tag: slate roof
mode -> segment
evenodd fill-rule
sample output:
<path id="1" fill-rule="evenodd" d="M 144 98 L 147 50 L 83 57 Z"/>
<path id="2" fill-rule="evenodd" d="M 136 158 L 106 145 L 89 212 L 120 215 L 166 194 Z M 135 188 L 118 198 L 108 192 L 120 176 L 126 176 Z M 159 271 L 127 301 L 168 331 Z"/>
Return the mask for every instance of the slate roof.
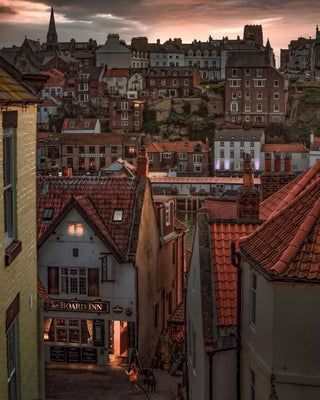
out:
<path id="1" fill-rule="evenodd" d="M 158 152 L 162 153 L 163 152 L 177 152 L 190 153 L 194 153 L 195 147 L 200 144 L 201 152 L 209 152 L 210 149 L 209 149 L 208 145 L 200 141 L 163 141 L 161 142 L 156 142 L 150 143 L 147 147 L 147 153 Z"/>
<path id="2" fill-rule="evenodd" d="M 22 81 L 23 75 L 15 68 L 1 57 L 0 58 L 0 103 L 20 103 L 31 102 L 35 103 L 40 101 L 39 100 L 33 91 L 26 85 Z"/>
<path id="3" fill-rule="evenodd" d="M 214 222 L 210 225 L 210 229 L 212 256 L 212 260 L 214 279 L 214 290 L 216 302 L 217 318 L 217 324 L 219 327 L 226 326 L 236 326 L 237 322 L 237 269 L 232 265 L 231 256 L 231 245 L 234 241 L 237 249 L 240 238 L 253 232 L 259 225 L 251 223 L 229 222 Z"/>
<path id="4" fill-rule="evenodd" d="M 300 175 L 291 181 L 281 189 L 265 200 L 260 203 L 260 219 L 265 220 L 275 213 L 283 208 L 287 205 L 297 196 L 304 190 L 307 188 L 318 179 L 320 178 L 320 160 L 310 168 Z"/>
<path id="5" fill-rule="evenodd" d="M 252 67 L 261 68 L 266 68 L 270 67 L 270 63 L 267 56 L 266 52 L 257 51 L 251 52 L 253 51 L 247 51 L 245 52 L 235 52 L 230 54 L 227 61 L 226 68 L 231 68 L 235 67 L 242 68 L 248 68 Z"/>
<path id="6" fill-rule="evenodd" d="M 100 76 L 103 69 L 103 67 L 88 66 L 81 69 L 81 71 L 79 71 L 79 75 L 82 74 L 88 74 L 91 76 L 88 78 L 92 79 L 96 79 L 95 80 L 99 79 Z"/>
<path id="7" fill-rule="evenodd" d="M 135 252 L 138 237 L 137 232 L 133 235 L 134 224 L 139 231 L 140 220 L 137 214 L 138 207 L 137 200 L 142 205 L 145 186 L 141 186 L 136 179 L 125 177 L 111 176 L 113 177 L 39 177 L 37 181 L 37 218 L 38 240 L 40 246 L 48 235 L 52 227 L 68 210 L 72 206 L 76 206 L 86 214 L 88 222 L 100 232 L 102 240 L 104 237 L 114 250 L 116 256 L 121 257 L 125 261 L 128 256 L 128 248 Z M 43 213 L 46 208 L 53 208 L 53 220 L 49 223 L 43 220 Z M 113 221 L 114 209 L 123 209 L 123 220 L 120 222 Z M 139 198 L 138 191 L 141 195 Z"/>
<path id="8" fill-rule="evenodd" d="M 246 130 L 240 129 L 225 129 L 221 130 L 216 130 L 215 133 L 214 137 L 214 141 L 231 141 L 229 140 L 238 141 L 244 140 L 247 141 L 260 141 L 262 136 L 264 135 L 264 131 L 263 130 L 255 129 Z"/>
<path id="9" fill-rule="evenodd" d="M 272 152 L 291 153 L 309 153 L 309 149 L 307 148 L 302 144 L 294 143 L 290 144 L 264 144 L 262 147 L 261 152 L 267 152 L 274 153 Z"/>
<path id="10" fill-rule="evenodd" d="M 86 130 L 95 129 L 98 119 L 96 118 L 64 118 L 62 128 L 64 130 Z M 89 122 L 89 126 L 85 127 L 85 122 Z M 70 126 L 70 122 L 71 123 L 74 122 L 74 126 Z"/>
<path id="11" fill-rule="evenodd" d="M 274 213 L 252 234 L 240 241 L 240 250 L 242 255 L 248 259 L 249 263 L 262 271 L 271 278 L 298 281 L 315 281 L 320 282 L 320 178 L 318 177 L 303 190 L 301 185 L 305 176 L 301 181 L 296 184 L 288 194 L 286 198 L 287 204 Z"/>

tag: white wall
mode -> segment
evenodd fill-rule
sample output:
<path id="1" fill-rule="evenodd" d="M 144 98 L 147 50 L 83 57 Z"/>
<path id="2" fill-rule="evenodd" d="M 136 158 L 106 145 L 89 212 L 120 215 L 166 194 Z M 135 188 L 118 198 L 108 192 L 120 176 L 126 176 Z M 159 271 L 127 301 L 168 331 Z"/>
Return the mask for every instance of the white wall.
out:
<path id="1" fill-rule="evenodd" d="M 101 264 L 99 259 L 101 255 L 100 253 L 109 251 L 106 247 L 74 208 L 65 218 L 42 246 L 38 252 L 38 274 L 46 289 L 48 283 L 47 266 L 100 268 Z M 113 256 L 109 256 L 108 261 L 112 266 L 112 270 L 114 282 L 106 282 L 100 284 L 99 298 L 106 301 L 110 301 L 110 310 L 117 305 L 127 307 L 130 301 L 133 303 L 133 309 L 135 310 L 136 299 L 135 282 L 135 270 L 132 264 L 119 264 Z M 67 226 L 68 222 L 83 222 L 85 235 L 81 238 L 72 240 L 67 234 Z M 135 311 L 129 319 L 124 313 L 120 314 L 113 314 L 111 310 L 108 319 L 117 319 L 132 320 L 135 316 Z M 63 294 L 53 297 L 60 298 L 74 298 L 74 295 Z M 79 257 L 73 257 L 72 252 L 73 248 L 79 248 Z M 81 299 L 87 298 L 87 296 L 76 295 L 77 298 Z"/>

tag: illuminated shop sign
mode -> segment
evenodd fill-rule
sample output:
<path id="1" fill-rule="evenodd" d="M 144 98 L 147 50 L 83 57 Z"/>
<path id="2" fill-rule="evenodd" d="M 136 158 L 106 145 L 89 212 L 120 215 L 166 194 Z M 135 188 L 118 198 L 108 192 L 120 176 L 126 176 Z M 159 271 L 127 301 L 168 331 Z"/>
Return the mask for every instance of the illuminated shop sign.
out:
<path id="1" fill-rule="evenodd" d="M 49 310 L 52 311 L 59 311 L 78 312 L 101 313 L 110 313 L 110 307 L 109 302 L 101 301 L 97 301 L 93 302 L 87 301 L 63 300 L 59 300 L 55 299 L 50 301 Z"/>

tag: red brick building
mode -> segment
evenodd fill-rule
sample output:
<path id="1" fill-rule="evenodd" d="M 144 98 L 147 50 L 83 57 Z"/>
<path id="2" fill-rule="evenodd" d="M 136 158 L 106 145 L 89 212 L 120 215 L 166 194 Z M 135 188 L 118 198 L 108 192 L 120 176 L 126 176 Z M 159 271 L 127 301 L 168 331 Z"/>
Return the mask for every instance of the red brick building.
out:
<path id="1" fill-rule="evenodd" d="M 200 81 L 200 74 L 198 69 L 194 67 L 153 67 L 148 69 L 146 76 L 146 87 L 152 98 L 165 97 L 195 97 L 199 96 L 201 92 Z"/>
<path id="2" fill-rule="evenodd" d="M 95 103 L 106 94 L 107 90 L 106 85 L 102 80 L 103 73 L 104 71 L 104 67 L 86 67 L 81 70 L 77 75 L 75 79 L 75 96 L 77 101 L 82 103 L 86 103 L 90 102 Z"/>
<path id="3" fill-rule="evenodd" d="M 161 142 L 155 142 L 148 145 L 147 150 L 149 161 L 149 171 L 164 171 L 175 170 L 180 175 L 208 175 L 210 171 L 210 150 L 209 145 L 199 141 L 178 141 L 174 142 L 166 141 Z"/>
<path id="4" fill-rule="evenodd" d="M 245 53 L 232 53 L 227 61 L 226 70 L 225 99 L 225 120 L 242 125 L 249 125 L 255 127 L 263 127 L 271 123 L 280 123 L 285 121 L 288 89 L 288 83 L 285 77 L 271 65 L 270 57 L 268 52 L 249 52 Z"/>
<path id="5" fill-rule="evenodd" d="M 123 99 L 115 98 L 109 100 L 109 127 L 110 131 L 117 132 L 139 132 L 143 124 L 144 101 L 128 99 Z"/>
<path id="6" fill-rule="evenodd" d="M 100 134 L 70 133 L 65 134 L 61 133 L 56 134 L 51 133 L 42 145 L 44 148 L 44 154 L 45 160 L 42 164 L 44 174 L 56 174 L 60 173 L 67 174 L 67 169 L 70 168 L 69 174 L 82 175 L 88 173 L 95 174 L 106 166 L 120 158 L 124 159 L 136 166 L 136 160 L 138 152 L 138 137 L 135 133 L 125 134 L 108 134 L 104 133 Z"/>

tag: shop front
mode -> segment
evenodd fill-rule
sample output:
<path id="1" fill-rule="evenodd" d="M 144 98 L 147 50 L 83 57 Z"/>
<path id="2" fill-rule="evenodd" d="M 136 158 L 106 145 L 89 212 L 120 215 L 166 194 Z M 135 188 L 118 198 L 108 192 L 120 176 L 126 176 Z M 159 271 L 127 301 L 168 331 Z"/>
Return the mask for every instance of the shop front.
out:
<path id="1" fill-rule="evenodd" d="M 118 319 L 113 319 L 115 316 L 110 308 L 109 302 L 103 301 L 85 301 L 52 299 L 44 314 L 44 329 L 45 361 L 48 363 L 75 363 L 104 365 L 115 362 L 120 364 L 127 363 L 131 347 L 135 347 L 135 322 Z"/>

